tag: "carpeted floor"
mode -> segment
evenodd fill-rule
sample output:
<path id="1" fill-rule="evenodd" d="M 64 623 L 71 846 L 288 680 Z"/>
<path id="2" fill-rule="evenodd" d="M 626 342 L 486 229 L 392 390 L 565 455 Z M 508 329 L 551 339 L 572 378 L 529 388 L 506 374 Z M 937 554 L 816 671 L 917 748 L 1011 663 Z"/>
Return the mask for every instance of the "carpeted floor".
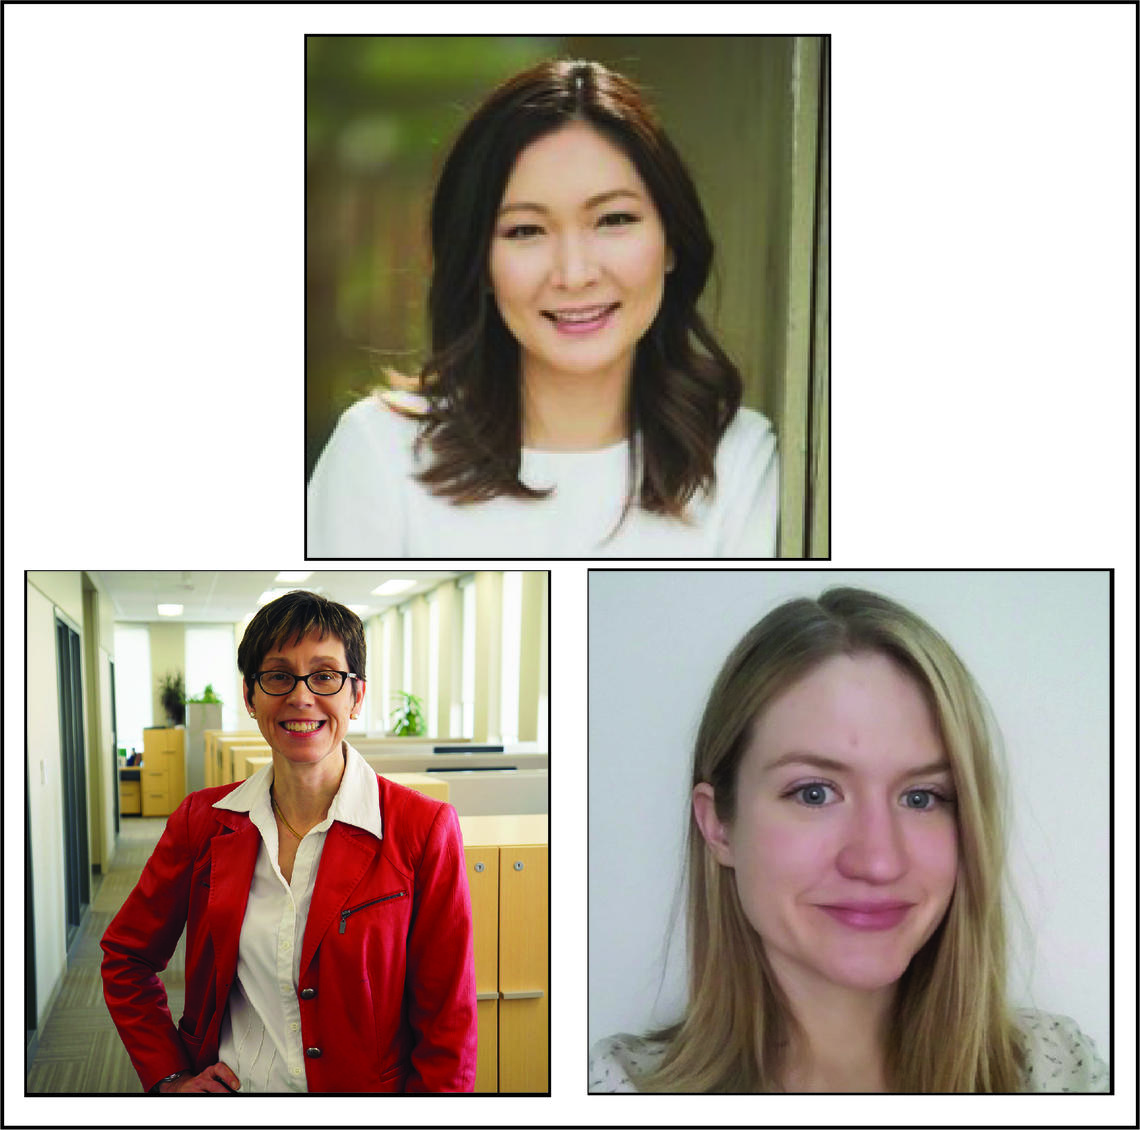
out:
<path id="1" fill-rule="evenodd" d="M 90 910 L 71 955 L 58 998 L 43 1025 L 35 1058 L 28 1066 L 27 1087 L 28 1094 L 89 1094 L 140 1093 L 141 1085 L 112 1022 L 103 999 L 100 967 L 102 952 L 98 943 L 107 927 L 136 882 L 165 825 L 165 818 L 123 817 L 112 865 L 94 896 Z M 184 937 L 161 978 L 167 989 L 171 1011 L 176 1019 L 182 1012 L 184 986 Z"/>

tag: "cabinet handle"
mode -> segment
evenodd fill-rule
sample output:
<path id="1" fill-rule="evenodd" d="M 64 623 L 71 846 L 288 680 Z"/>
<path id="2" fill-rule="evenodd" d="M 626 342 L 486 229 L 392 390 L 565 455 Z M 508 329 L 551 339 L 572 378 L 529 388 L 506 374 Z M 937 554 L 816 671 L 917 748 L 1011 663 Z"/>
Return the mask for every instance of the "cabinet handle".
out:
<path id="1" fill-rule="evenodd" d="M 498 991 L 490 991 L 488 992 L 483 992 L 477 993 L 477 1000 L 496 1000 L 500 997 Z"/>
<path id="2" fill-rule="evenodd" d="M 500 994 L 503 999 L 507 1000 L 540 998 L 544 996 L 544 990 L 531 990 L 527 991 L 504 991 Z"/>

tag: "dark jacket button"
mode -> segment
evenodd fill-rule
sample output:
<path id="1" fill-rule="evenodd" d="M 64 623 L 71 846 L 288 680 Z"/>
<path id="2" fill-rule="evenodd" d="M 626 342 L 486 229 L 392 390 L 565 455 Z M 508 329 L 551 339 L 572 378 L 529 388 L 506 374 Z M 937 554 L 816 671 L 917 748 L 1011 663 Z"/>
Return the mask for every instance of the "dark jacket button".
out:
<path id="1" fill-rule="evenodd" d="M 317 994 L 317 989 L 309 987 L 301 990 L 300 995 L 301 998 L 306 1000 L 314 998 Z"/>
<path id="2" fill-rule="evenodd" d="M 310 1047 L 305 1049 L 305 1055 L 309 1058 L 319 1058 L 322 1054 L 322 1049 L 315 1047 Z"/>

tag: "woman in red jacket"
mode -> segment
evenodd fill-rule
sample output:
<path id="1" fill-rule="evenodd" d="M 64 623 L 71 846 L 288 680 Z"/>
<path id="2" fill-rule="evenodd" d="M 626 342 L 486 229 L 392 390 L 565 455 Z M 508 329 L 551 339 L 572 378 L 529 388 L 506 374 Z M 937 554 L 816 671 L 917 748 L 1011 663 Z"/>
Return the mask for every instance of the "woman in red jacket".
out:
<path id="1" fill-rule="evenodd" d="M 146 1092 L 460 1092 L 473 1090 L 476 1062 L 475 990 L 470 905 L 458 819 L 451 807 L 378 777 L 344 737 L 363 700 L 365 644 L 362 622 L 349 609 L 311 593 L 295 591 L 261 608 L 248 626 L 237 654 L 247 706 L 272 749 L 272 763 L 244 782 L 192 792 L 174 812 L 138 883 L 102 938 L 104 995 Z M 164 968 L 186 928 L 185 1010 L 176 1028 L 158 972 Z"/>

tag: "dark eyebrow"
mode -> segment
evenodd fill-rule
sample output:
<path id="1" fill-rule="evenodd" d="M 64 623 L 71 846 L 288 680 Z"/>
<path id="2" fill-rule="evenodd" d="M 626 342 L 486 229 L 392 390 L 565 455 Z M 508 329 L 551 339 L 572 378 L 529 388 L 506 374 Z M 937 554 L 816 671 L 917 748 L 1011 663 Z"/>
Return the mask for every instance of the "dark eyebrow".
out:
<path id="1" fill-rule="evenodd" d="M 630 189 L 616 189 L 601 193 L 587 199 L 582 210 L 588 210 L 617 197 L 628 196 L 640 201 L 642 198 L 640 194 Z M 500 216 L 512 211 L 529 210 L 549 215 L 549 209 L 540 204 L 520 202 L 506 205 L 499 210 Z"/>
<path id="2" fill-rule="evenodd" d="M 316 656 L 311 661 L 312 664 L 323 664 L 331 667 L 335 667 L 336 661 L 335 657 L 327 656 Z M 289 661 L 283 656 L 277 655 L 265 656 L 261 663 L 271 663 L 275 662 L 287 665 Z"/>
<path id="3" fill-rule="evenodd" d="M 783 755 L 764 767 L 763 771 L 766 773 L 789 764 L 804 764 L 832 772 L 840 773 L 852 771 L 852 767 L 846 763 L 821 755 L 808 752 L 794 751 Z M 946 759 L 907 770 L 898 775 L 901 779 L 951 771 L 952 767 Z"/>

